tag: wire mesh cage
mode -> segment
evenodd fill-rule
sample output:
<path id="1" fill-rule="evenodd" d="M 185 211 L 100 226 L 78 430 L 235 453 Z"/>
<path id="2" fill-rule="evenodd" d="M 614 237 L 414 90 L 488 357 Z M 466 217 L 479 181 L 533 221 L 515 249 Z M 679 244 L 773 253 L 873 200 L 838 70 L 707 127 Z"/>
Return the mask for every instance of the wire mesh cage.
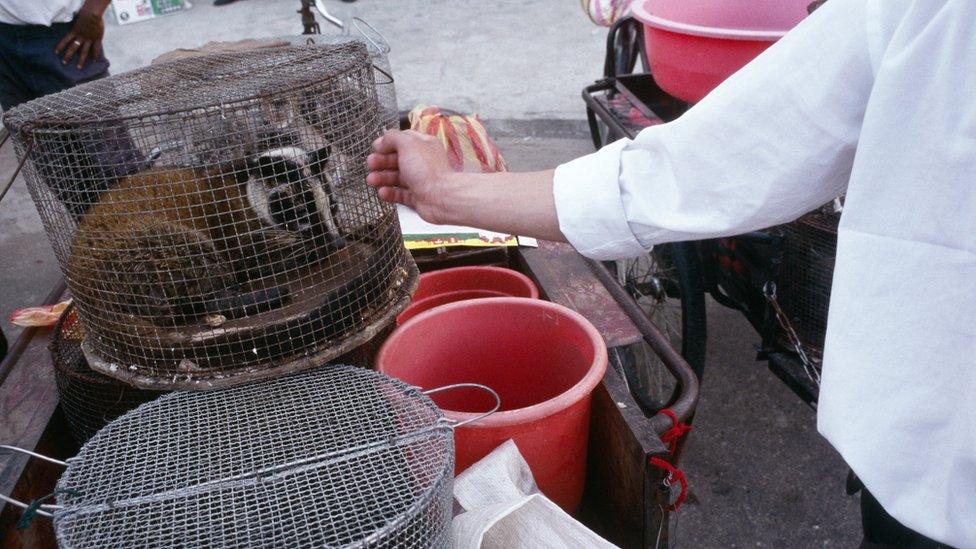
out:
<path id="1" fill-rule="evenodd" d="M 783 236 L 783 258 L 777 285 L 780 305 L 800 340 L 807 348 L 808 354 L 812 353 L 812 358 L 819 359 L 823 349 L 836 253 L 837 231 L 840 215 L 826 207 L 805 215 L 794 222 L 778 227 Z"/>
<path id="2" fill-rule="evenodd" d="M 302 373 L 215 391 L 176 391 L 139 407 L 107 425 L 67 461 L 56 488 L 57 504 L 41 506 L 41 515 L 53 516 L 55 533 L 60 547 L 448 547 L 453 506 L 454 422 L 445 419 L 433 401 L 416 388 L 369 370 L 347 366 L 327 366 Z"/>
<path id="3" fill-rule="evenodd" d="M 77 311 L 72 304 L 62 314 L 55 328 L 50 346 L 60 404 L 67 420 L 72 437 L 80 444 L 84 443 L 109 422 L 140 405 L 161 396 L 164 392 L 134 388 L 116 379 L 91 370 L 81 349 L 84 331 L 78 319 Z"/>
<path id="4" fill-rule="evenodd" d="M 27 103 L 7 113 L 4 119 L 25 162 L 25 178 L 80 313 L 86 334 L 82 347 L 92 369 L 146 389 L 211 388 L 316 366 L 363 343 L 389 323 L 406 304 L 416 284 L 417 269 L 404 249 L 395 210 L 365 184 L 365 157 L 383 125 L 370 53 L 362 43 L 353 41 L 336 44 L 292 46 L 180 59 L 97 81 Z"/>
<path id="5" fill-rule="evenodd" d="M 345 34 L 320 34 L 289 36 L 283 39 L 294 45 L 335 45 L 353 42 L 360 42 L 366 47 L 372 61 L 377 98 L 380 111 L 379 116 L 382 127 L 388 129 L 399 129 L 399 113 L 394 79 L 391 65 L 389 59 L 391 48 L 385 37 L 368 23 L 358 18 L 353 18 L 352 24 L 360 36 Z"/>

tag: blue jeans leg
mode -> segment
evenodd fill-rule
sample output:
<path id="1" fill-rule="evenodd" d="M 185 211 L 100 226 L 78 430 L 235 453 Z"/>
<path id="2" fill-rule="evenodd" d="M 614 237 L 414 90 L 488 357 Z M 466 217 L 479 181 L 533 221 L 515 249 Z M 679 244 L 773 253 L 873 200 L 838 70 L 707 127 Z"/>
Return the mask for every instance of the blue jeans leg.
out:
<path id="1" fill-rule="evenodd" d="M 62 128 L 52 128 L 34 143 L 32 158 L 39 174 L 70 213 L 77 217 L 81 216 L 103 191 L 111 186 L 116 178 L 131 174 L 146 167 L 145 158 L 132 141 L 125 126 L 114 122 L 105 123 L 67 124 Z M 65 64 L 53 50 L 71 28 L 71 23 L 59 23 L 49 27 L 26 25 L 0 25 L 0 76 L 3 80 L 0 90 L 0 102 L 6 110 L 23 102 L 66 90 L 80 84 L 108 76 L 109 62 L 104 58 L 88 62 L 79 70 L 76 56 Z"/>
<path id="2" fill-rule="evenodd" d="M 5 110 L 23 102 L 64 90 L 78 84 L 108 76 L 109 62 L 105 59 L 87 62 L 81 69 L 77 68 L 77 56 L 65 65 L 53 50 L 71 28 L 71 23 L 56 23 L 49 27 L 37 25 L 12 25 L 0 23 L 0 78 L 3 82 L 0 86 L 0 102 Z"/>

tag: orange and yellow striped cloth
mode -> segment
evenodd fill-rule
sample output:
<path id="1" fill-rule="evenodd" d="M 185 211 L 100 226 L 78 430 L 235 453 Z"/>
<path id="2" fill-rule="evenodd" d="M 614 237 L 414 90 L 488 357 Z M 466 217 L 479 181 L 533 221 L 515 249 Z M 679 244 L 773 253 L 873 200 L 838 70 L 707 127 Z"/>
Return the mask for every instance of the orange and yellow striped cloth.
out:
<path id="1" fill-rule="evenodd" d="M 452 168 L 456 171 L 485 173 L 507 171 L 506 165 L 502 156 L 481 120 L 476 114 L 466 115 L 445 113 L 435 106 L 418 105 L 409 112 L 410 129 L 437 137 L 446 148 Z"/>

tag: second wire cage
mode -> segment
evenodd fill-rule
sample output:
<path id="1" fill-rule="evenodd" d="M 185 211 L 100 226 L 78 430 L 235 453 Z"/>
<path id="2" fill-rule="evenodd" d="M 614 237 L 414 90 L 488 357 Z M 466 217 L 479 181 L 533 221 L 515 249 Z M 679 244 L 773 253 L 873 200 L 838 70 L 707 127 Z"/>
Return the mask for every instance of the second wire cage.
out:
<path id="1" fill-rule="evenodd" d="M 417 281 L 416 267 L 403 245 L 395 208 L 381 201 L 365 183 L 365 158 L 382 125 L 373 67 L 364 44 L 350 42 L 326 46 L 290 46 L 177 60 L 93 82 L 27 103 L 7 113 L 4 120 L 25 163 L 25 178 L 76 303 L 86 332 L 83 348 L 91 368 L 140 387 L 158 389 L 202 389 L 228 385 L 316 366 L 362 344 L 386 326 L 407 303 Z"/>

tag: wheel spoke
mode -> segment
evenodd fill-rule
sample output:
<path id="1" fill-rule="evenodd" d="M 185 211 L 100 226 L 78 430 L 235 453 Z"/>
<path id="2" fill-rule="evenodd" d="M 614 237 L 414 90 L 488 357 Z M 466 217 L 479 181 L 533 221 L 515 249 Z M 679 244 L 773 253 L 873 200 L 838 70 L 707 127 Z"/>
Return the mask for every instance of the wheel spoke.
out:
<path id="1" fill-rule="evenodd" d="M 655 249 L 652 253 L 642 257 L 618 262 L 618 272 L 622 272 L 626 287 L 650 320 L 676 349 L 682 349 L 682 308 L 677 269 L 670 260 L 669 255 L 660 249 Z M 643 342 L 640 346 L 638 377 L 641 383 L 641 390 L 661 406 L 665 406 L 677 383 L 658 356 Z"/>

